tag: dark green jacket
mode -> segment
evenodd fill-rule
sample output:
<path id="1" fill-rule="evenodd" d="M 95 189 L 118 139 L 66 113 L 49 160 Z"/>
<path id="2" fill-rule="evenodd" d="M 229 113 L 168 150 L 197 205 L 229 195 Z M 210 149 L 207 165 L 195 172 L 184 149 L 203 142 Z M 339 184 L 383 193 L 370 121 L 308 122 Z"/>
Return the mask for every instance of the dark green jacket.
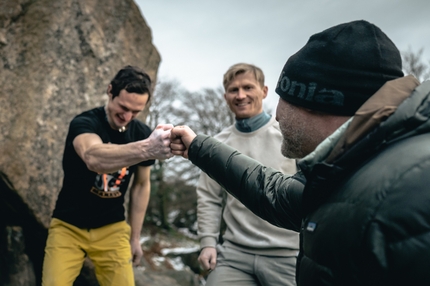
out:
<path id="1" fill-rule="evenodd" d="M 298 259 L 296 280 L 299 286 L 338 285 L 430 285 L 430 97 L 430 82 L 425 82 L 414 90 L 411 95 L 396 108 L 388 104 L 382 110 L 396 110 L 393 114 L 384 115 L 378 110 L 369 120 L 356 125 L 361 115 L 357 115 L 326 140 L 311 154 L 298 163 L 301 171 L 292 177 L 285 176 L 275 170 L 266 167 L 207 136 L 197 136 L 190 147 L 189 154 L 190 160 L 213 178 L 259 216 L 278 226 L 301 231 L 301 252 Z M 398 80 L 396 85 L 416 86 L 415 80 L 408 77 Z M 384 86 L 381 90 L 395 98 L 397 89 Z M 379 116 L 379 123 L 362 127 Z M 355 140 L 347 140 L 355 136 Z"/>

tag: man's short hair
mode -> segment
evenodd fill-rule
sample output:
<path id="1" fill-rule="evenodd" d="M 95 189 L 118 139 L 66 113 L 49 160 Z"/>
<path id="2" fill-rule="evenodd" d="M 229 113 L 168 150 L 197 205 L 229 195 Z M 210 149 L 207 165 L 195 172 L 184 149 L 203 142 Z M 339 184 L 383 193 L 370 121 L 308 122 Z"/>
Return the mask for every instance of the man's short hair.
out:
<path id="1" fill-rule="evenodd" d="M 223 86 L 226 91 L 228 87 L 235 78 L 237 75 L 249 72 L 252 72 L 255 78 L 262 88 L 263 86 L 264 88 L 264 82 L 265 80 L 263 71 L 259 68 L 254 65 L 250 64 L 243 63 L 239 63 L 230 67 L 224 75 L 223 80 Z"/>
<path id="2" fill-rule="evenodd" d="M 147 73 L 138 67 L 127 65 L 119 71 L 111 81 L 110 83 L 112 87 L 111 89 L 112 99 L 119 95 L 120 91 L 124 89 L 130 93 L 144 94 L 148 94 L 148 102 L 151 97 L 151 80 Z"/>

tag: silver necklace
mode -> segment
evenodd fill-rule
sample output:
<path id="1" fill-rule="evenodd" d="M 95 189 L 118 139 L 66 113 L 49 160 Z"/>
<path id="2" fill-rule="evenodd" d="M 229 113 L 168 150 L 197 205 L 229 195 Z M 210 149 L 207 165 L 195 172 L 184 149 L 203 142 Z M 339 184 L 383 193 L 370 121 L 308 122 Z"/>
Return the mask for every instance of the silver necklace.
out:
<path id="1" fill-rule="evenodd" d="M 118 132 L 122 133 L 126 131 L 126 127 L 124 126 L 123 126 L 119 128 L 118 131 Z M 109 120 L 107 115 L 106 106 L 105 109 L 105 118 L 109 125 L 110 125 Z"/>

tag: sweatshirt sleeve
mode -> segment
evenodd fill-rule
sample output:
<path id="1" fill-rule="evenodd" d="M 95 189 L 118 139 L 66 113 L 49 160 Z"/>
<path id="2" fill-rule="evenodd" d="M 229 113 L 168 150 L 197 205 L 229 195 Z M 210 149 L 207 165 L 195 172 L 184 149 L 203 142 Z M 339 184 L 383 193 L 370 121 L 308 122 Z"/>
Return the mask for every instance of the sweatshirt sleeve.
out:
<path id="1" fill-rule="evenodd" d="M 189 150 L 189 158 L 191 162 L 197 166 L 249 209 L 258 216 L 277 226 L 289 229 L 296 231 L 300 231 L 301 219 L 301 210 L 302 194 L 304 186 L 300 174 L 292 175 L 294 176 L 286 175 L 272 168 L 265 167 L 255 160 L 222 143 L 211 137 L 203 135 L 199 135 L 193 140 Z"/>
<path id="2" fill-rule="evenodd" d="M 223 194 L 224 192 L 220 185 L 213 180 L 206 174 L 203 171 L 200 176 L 197 188 L 197 208 L 198 230 L 198 235 L 200 242 L 200 248 L 202 249 L 206 247 L 216 247 L 220 233 L 220 229 L 223 209 Z"/>

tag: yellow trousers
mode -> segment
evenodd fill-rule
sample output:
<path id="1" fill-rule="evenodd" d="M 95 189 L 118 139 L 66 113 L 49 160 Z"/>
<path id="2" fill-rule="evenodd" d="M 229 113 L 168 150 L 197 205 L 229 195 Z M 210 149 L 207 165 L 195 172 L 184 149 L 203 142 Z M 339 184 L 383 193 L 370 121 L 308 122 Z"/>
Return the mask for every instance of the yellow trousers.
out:
<path id="1" fill-rule="evenodd" d="M 42 286 L 71 286 L 79 274 L 86 256 L 90 258 L 94 265 L 97 279 L 101 286 L 111 286 L 115 285 L 122 286 L 134 285 L 134 277 L 132 265 L 132 258 L 130 244 L 130 226 L 124 221 L 108 225 L 94 229 L 81 229 L 58 219 L 53 218 L 50 225 L 43 266 Z"/>

